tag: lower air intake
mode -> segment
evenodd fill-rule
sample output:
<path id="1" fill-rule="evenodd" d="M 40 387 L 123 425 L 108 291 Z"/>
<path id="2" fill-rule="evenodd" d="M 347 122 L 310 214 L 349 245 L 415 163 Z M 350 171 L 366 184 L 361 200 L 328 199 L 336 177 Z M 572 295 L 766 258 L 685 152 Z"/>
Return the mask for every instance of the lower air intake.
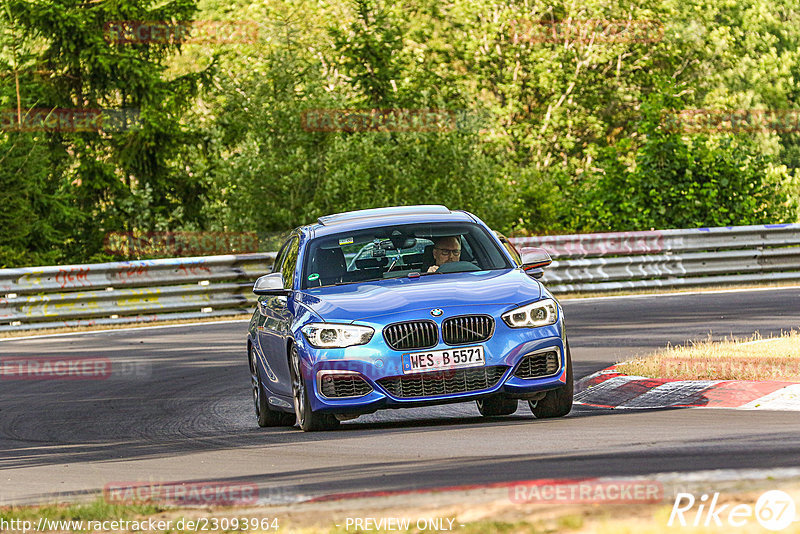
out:
<path id="1" fill-rule="evenodd" d="M 320 390 L 323 395 L 328 398 L 349 398 L 365 396 L 370 393 L 373 389 L 361 376 L 352 374 L 326 374 L 321 377 L 320 384 Z"/>
<path id="2" fill-rule="evenodd" d="M 517 366 L 513 376 L 520 378 L 527 379 L 548 376 L 555 374 L 559 369 L 559 360 L 557 351 L 549 351 L 524 356 Z"/>
<path id="3" fill-rule="evenodd" d="M 504 366 L 491 366 L 431 372 L 384 378 L 378 380 L 378 384 L 396 398 L 415 398 L 447 395 L 485 390 L 496 385 L 508 368 Z"/>

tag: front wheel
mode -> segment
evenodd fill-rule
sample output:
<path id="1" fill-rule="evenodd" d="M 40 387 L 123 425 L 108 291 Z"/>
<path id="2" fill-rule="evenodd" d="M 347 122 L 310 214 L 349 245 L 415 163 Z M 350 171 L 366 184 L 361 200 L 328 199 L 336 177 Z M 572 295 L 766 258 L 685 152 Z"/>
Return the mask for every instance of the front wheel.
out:
<path id="1" fill-rule="evenodd" d="M 503 416 L 513 414 L 518 408 L 518 400 L 499 396 L 494 396 L 476 400 L 477 407 L 482 416 Z"/>
<path id="2" fill-rule="evenodd" d="M 257 422 L 260 427 L 293 426 L 295 422 L 295 418 L 294 414 L 273 410 L 270 407 L 261 382 L 260 372 L 252 347 L 249 355 L 250 361 L 252 392 Z"/>
<path id="3" fill-rule="evenodd" d="M 571 355 L 568 344 L 566 344 L 566 384 L 557 389 L 551 390 L 546 392 L 545 397 L 537 401 L 528 401 L 531 410 L 536 418 L 548 418 L 561 417 L 566 415 L 570 412 L 572 407 L 574 390 L 572 366 Z"/>
<path id="4" fill-rule="evenodd" d="M 339 421 L 334 415 L 317 413 L 313 412 L 309 401 L 309 395 L 304 378 L 303 379 L 300 357 L 294 344 L 290 350 L 290 368 L 292 384 L 293 399 L 297 423 L 304 432 L 313 431 L 328 430 L 339 426 Z"/>

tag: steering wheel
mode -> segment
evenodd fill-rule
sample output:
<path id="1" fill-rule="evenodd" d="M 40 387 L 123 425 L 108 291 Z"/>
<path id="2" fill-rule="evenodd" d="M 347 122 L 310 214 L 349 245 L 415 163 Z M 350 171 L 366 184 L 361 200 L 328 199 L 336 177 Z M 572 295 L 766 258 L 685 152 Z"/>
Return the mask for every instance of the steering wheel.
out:
<path id="1" fill-rule="evenodd" d="M 444 274 L 448 273 L 459 272 L 470 272 L 482 270 L 479 267 L 472 263 L 467 261 L 458 261 L 456 262 L 449 262 L 442 265 L 438 268 L 436 272 Z"/>

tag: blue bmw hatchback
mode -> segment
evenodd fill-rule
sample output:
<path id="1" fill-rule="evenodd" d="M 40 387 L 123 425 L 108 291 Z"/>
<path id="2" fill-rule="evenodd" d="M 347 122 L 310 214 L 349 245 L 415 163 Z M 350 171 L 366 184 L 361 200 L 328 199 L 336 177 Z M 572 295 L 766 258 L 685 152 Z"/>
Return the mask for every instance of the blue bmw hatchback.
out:
<path id="1" fill-rule="evenodd" d="M 317 223 L 295 229 L 278 252 L 272 273 L 257 279 L 253 291 L 260 297 L 248 329 L 247 346 L 256 416 L 260 426 L 299 426 L 306 431 L 330 429 L 345 420 L 380 409 L 431 405 L 474 400 L 484 417 L 514 414 L 521 399 L 527 401 L 536 418 L 559 417 L 571 411 L 573 392 L 572 363 L 560 304 L 537 279 L 551 258 L 541 249 L 527 249 L 520 256 L 507 241 L 472 214 L 439 206 L 406 206 L 348 212 L 319 218 Z"/>

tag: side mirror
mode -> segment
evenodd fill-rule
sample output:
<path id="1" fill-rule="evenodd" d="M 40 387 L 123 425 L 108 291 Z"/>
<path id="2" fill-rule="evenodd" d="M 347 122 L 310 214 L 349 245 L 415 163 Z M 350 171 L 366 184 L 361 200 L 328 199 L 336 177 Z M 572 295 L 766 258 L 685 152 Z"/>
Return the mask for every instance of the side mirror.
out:
<path id="1" fill-rule="evenodd" d="M 290 292 L 284 288 L 284 280 L 281 273 L 272 273 L 259 277 L 256 281 L 253 288 L 253 293 L 260 295 L 286 295 Z"/>
<path id="2" fill-rule="evenodd" d="M 539 248 L 525 248 L 522 252 L 522 268 L 526 273 L 535 278 L 541 278 L 543 274 L 543 268 L 551 264 L 552 260 L 549 254 L 546 250 Z"/>

